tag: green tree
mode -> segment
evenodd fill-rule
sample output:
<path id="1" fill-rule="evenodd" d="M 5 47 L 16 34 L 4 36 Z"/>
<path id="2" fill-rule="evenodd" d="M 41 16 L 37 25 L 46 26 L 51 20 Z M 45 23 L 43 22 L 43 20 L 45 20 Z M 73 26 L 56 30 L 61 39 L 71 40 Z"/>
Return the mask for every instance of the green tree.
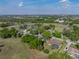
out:
<path id="1" fill-rule="evenodd" d="M 0 37 L 3 38 L 10 38 L 11 36 L 10 31 L 9 33 L 9 29 L 5 28 L 1 30 L 0 31 Z"/>
<path id="2" fill-rule="evenodd" d="M 58 37 L 56 38 L 61 38 L 61 32 L 59 32 L 55 31 L 53 34 L 53 36 Z"/>
<path id="3" fill-rule="evenodd" d="M 41 39 L 37 39 L 39 38 L 32 35 L 24 35 L 26 36 L 22 37 L 22 42 L 27 43 L 29 44 L 31 48 L 36 49 L 34 48 L 38 49 L 42 49 L 43 47 L 43 43 L 44 43 Z"/>
<path id="4" fill-rule="evenodd" d="M 29 43 L 35 39 L 36 38 L 32 35 L 26 35 L 22 37 L 22 42 Z"/>
<path id="5" fill-rule="evenodd" d="M 33 29 L 30 30 L 31 34 L 36 35 L 38 34 L 38 30 L 37 29 L 35 30 L 31 30 Z"/>
<path id="6" fill-rule="evenodd" d="M 10 33 L 12 37 L 16 37 L 18 32 L 15 28 L 11 28 L 10 31 Z"/>
<path id="7" fill-rule="evenodd" d="M 52 34 L 48 31 L 45 31 L 44 30 L 43 35 L 46 39 L 50 38 Z"/>
<path id="8" fill-rule="evenodd" d="M 75 46 L 78 50 L 79 48 L 79 44 L 78 42 Z"/>
<path id="9" fill-rule="evenodd" d="M 77 41 L 79 38 L 78 34 L 75 32 L 71 32 L 69 36 L 69 40 L 70 39 L 73 41 Z"/>
<path id="10" fill-rule="evenodd" d="M 48 49 L 44 49 L 44 51 L 43 49 L 44 53 L 47 53 L 48 55 L 49 51 Z"/>
<path id="11" fill-rule="evenodd" d="M 32 41 L 30 43 L 31 48 L 42 49 L 43 47 L 43 41 L 39 40 L 37 38 Z"/>
<path id="12" fill-rule="evenodd" d="M 52 29 L 53 28 L 54 31 L 55 29 L 55 25 L 49 25 Z"/>
<path id="13" fill-rule="evenodd" d="M 9 29 L 7 28 L 2 28 L 4 29 L 0 30 L 0 37 L 3 38 L 7 38 L 16 37 L 17 33 L 17 30 L 14 28 Z"/>
<path id="14" fill-rule="evenodd" d="M 70 30 L 64 29 L 63 31 L 63 35 L 67 37 L 69 37 L 71 31 Z"/>
<path id="15" fill-rule="evenodd" d="M 49 26 L 44 26 L 45 31 L 46 30 L 51 29 L 51 27 Z"/>
<path id="16" fill-rule="evenodd" d="M 11 25 L 10 23 L 2 23 L 1 25 L 0 23 L 0 27 L 7 27 Z"/>

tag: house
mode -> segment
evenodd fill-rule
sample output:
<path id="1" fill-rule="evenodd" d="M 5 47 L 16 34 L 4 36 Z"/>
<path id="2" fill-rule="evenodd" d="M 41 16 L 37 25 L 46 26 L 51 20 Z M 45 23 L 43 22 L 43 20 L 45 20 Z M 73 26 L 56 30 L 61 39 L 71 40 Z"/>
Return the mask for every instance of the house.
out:
<path id="1" fill-rule="evenodd" d="M 79 59 L 79 50 L 70 46 L 75 43 L 69 40 L 66 40 L 66 47 L 64 49 L 65 53 L 66 52 L 75 59 Z"/>
<path id="2" fill-rule="evenodd" d="M 59 40 L 53 39 L 49 39 L 47 42 L 50 47 L 51 45 L 53 49 L 54 48 L 58 49 L 60 47 L 61 43 Z"/>
<path id="3" fill-rule="evenodd" d="M 64 23 L 64 20 L 62 18 L 58 18 L 55 22 L 62 23 Z"/>
<path id="4" fill-rule="evenodd" d="M 79 59 L 79 50 L 75 48 L 70 47 L 67 52 L 71 55 L 69 56 L 71 56 L 76 59 Z"/>

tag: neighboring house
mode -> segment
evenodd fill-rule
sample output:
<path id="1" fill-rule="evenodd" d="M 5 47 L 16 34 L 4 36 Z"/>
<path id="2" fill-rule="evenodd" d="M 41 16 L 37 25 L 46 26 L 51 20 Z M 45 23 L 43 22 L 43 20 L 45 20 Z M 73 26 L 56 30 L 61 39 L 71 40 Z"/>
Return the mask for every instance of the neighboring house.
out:
<path id="1" fill-rule="evenodd" d="M 64 20 L 60 20 L 59 23 L 64 23 Z"/>
<path id="2" fill-rule="evenodd" d="M 61 43 L 59 40 L 53 39 L 49 39 L 47 42 L 49 46 L 51 46 L 53 48 L 57 48 L 58 49 L 60 47 Z"/>
<path id="3" fill-rule="evenodd" d="M 59 18 L 54 22 L 63 23 L 64 23 L 64 20 Z"/>
<path id="4" fill-rule="evenodd" d="M 75 48 L 70 47 L 67 52 L 71 55 L 69 56 L 71 56 L 76 59 L 79 59 L 79 50 L 78 50 Z"/>
<path id="5" fill-rule="evenodd" d="M 75 59 L 79 59 L 79 50 L 70 46 L 75 43 L 69 40 L 66 40 L 66 44 L 67 44 L 64 50 L 66 52 Z"/>

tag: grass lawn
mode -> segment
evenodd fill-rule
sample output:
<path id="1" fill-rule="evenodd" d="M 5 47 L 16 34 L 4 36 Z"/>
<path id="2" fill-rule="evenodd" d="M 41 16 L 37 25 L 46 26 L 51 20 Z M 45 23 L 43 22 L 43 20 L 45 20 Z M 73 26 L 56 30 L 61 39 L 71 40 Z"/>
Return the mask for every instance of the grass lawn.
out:
<path id="1" fill-rule="evenodd" d="M 43 23 L 43 25 L 51 25 L 49 24 L 55 25 L 55 30 L 61 32 L 62 32 L 65 26 L 65 25 L 57 23 Z"/>
<path id="2" fill-rule="evenodd" d="M 75 25 L 79 27 L 79 24 L 73 24 Z"/>

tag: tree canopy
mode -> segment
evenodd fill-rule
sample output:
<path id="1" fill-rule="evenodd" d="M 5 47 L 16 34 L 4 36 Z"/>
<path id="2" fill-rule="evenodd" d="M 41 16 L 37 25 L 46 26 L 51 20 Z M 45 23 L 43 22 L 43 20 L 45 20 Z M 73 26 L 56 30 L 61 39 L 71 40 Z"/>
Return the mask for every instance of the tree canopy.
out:
<path id="1" fill-rule="evenodd" d="M 52 34 L 48 31 L 44 31 L 43 34 L 44 37 L 48 39 L 49 38 L 50 38 Z"/>
<path id="2" fill-rule="evenodd" d="M 7 28 L 2 28 L 4 29 L 0 30 L 0 37 L 3 38 L 7 38 L 16 37 L 18 31 L 14 28 L 9 29 Z"/>
<path id="3" fill-rule="evenodd" d="M 43 47 L 43 41 L 41 39 L 37 39 L 39 38 L 32 35 L 26 35 L 22 37 L 22 42 L 27 43 L 31 46 L 30 47 L 34 49 L 34 48 L 38 49 L 42 49 Z"/>
<path id="4" fill-rule="evenodd" d="M 56 38 L 61 38 L 61 32 L 59 32 L 55 31 L 53 34 L 53 36 L 58 37 Z"/>

